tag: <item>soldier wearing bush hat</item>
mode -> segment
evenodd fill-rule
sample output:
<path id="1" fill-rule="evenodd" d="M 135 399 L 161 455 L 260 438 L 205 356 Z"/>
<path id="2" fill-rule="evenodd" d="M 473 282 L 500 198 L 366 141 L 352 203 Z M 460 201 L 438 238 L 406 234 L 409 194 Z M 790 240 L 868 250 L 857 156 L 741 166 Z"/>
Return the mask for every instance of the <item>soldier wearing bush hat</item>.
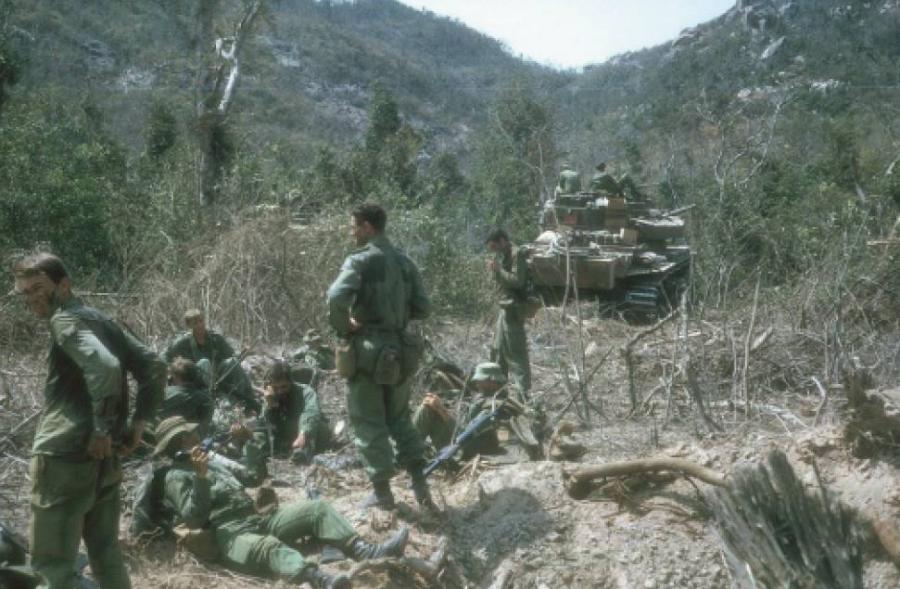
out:
<path id="1" fill-rule="evenodd" d="M 185 524 L 192 529 L 207 529 L 212 531 L 220 560 L 227 566 L 250 574 L 280 577 L 290 583 L 308 582 L 316 588 L 349 589 L 350 579 L 343 575 L 332 576 L 322 571 L 296 548 L 302 537 L 309 537 L 322 544 L 338 548 L 354 560 L 363 560 L 402 556 L 407 542 L 409 530 L 404 526 L 384 543 L 371 543 L 362 539 L 349 521 L 323 500 L 298 501 L 281 505 L 269 514 L 258 514 L 240 478 L 240 472 L 232 470 L 229 465 L 204 451 L 195 432 L 197 425 L 176 416 L 162 421 L 157 428 L 158 441 L 154 453 L 172 458 L 172 465 L 164 473 L 162 484 L 162 502 L 168 512 L 175 514 L 175 523 Z"/>

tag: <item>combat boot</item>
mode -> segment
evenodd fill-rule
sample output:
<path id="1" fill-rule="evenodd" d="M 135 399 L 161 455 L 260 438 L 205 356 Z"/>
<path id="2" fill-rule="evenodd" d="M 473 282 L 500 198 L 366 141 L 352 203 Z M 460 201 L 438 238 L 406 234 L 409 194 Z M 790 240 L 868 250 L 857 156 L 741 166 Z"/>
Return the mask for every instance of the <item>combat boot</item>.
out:
<path id="1" fill-rule="evenodd" d="M 377 544 L 372 544 L 365 541 L 358 537 L 352 540 L 346 551 L 349 556 L 354 560 L 367 560 L 388 557 L 399 557 L 403 555 L 408 540 L 409 530 L 405 525 L 392 537 L 383 543 Z"/>
<path id="2" fill-rule="evenodd" d="M 311 566 L 304 569 L 295 581 L 302 583 L 308 583 L 316 589 L 351 589 L 351 583 L 350 578 L 343 574 L 335 575 L 331 575 L 314 566 Z"/>
<path id="3" fill-rule="evenodd" d="M 373 483 L 373 492 L 362 501 L 361 508 L 365 509 L 371 507 L 376 507 L 389 510 L 395 508 L 395 501 L 391 489 L 389 480 Z"/>
<path id="4" fill-rule="evenodd" d="M 412 480 L 411 485 L 416 500 L 419 506 L 426 511 L 437 512 L 439 511 L 432 499 L 426 477 L 423 473 L 423 464 L 418 463 L 409 467 L 408 471 Z"/>

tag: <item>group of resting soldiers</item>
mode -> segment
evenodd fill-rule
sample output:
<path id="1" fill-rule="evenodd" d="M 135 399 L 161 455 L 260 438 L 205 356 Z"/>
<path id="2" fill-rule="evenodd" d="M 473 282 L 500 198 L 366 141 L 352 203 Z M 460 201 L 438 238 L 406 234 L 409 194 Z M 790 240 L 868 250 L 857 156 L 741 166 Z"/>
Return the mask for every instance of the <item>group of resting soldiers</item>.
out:
<path id="1" fill-rule="evenodd" d="M 246 490 L 265 478 L 265 457 L 282 453 L 301 465 L 330 444 L 330 427 L 320 408 L 315 389 L 320 373 L 334 369 L 346 380 L 350 432 L 373 488 L 362 506 L 389 509 L 395 505 L 390 483 L 397 464 L 408 472 L 415 499 L 422 510 L 437 511 L 426 480 L 427 441 L 435 451 L 449 444 L 465 423 L 507 397 L 527 405 L 531 378 L 525 332 L 527 267 L 524 256 L 502 229 L 487 236 L 488 268 L 501 294 L 490 362 L 480 363 L 469 379 L 455 384 L 475 391 L 463 410 L 459 395 L 429 390 L 414 415 L 410 412 L 411 378 L 417 370 L 423 344 L 408 323 L 427 317 L 431 307 L 417 266 L 385 236 L 387 217 L 381 206 L 365 203 L 351 212 L 350 232 L 357 248 L 347 257 L 327 294 L 328 321 L 338 341 L 333 351 L 312 331 L 296 355 L 307 361 L 304 369 L 288 360 L 276 360 L 266 372 L 262 388 L 254 387 L 235 351 L 221 334 L 207 328 L 202 312 L 193 309 L 183 316 L 188 329 L 159 356 L 114 319 L 74 297 L 70 275 L 60 258 L 46 253 L 25 257 L 13 266 L 15 289 L 35 316 L 48 321 L 51 338 L 43 412 L 35 435 L 31 473 L 31 569 L 7 566 L 0 575 L 0 586 L 71 589 L 76 581 L 75 562 L 83 539 L 93 577 L 102 589 L 126 589 L 131 586 L 118 541 L 121 500 L 122 460 L 143 445 L 152 445 L 154 471 L 141 485 L 133 507 L 133 532 L 156 530 L 206 537 L 207 547 L 220 562 L 239 571 L 324 587 L 350 587 L 347 576 L 327 574 L 298 551 L 297 541 L 306 537 L 356 560 L 403 555 L 409 534 L 405 526 L 381 544 L 362 539 L 347 520 L 322 499 L 262 506 Z M 463 455 L 497 450 L 498 440 L 493 430 L 479 431 Z M 135 381 L 134 407 L 129 407 L 128 373 Z M 537 453 L 532 432 L 518 431 Z M 25 564 L 6 559 L 0 548 L 0 566 Z"/>

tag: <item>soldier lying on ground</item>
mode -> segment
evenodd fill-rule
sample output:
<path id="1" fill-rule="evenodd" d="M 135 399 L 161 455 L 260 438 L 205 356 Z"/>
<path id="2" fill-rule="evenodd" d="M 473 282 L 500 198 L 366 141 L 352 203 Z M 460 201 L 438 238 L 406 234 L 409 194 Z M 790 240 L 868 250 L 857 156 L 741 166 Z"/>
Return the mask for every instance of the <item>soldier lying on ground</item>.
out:
<path id="1" fill-rule="evenodd" d="M 469 381 L 475 390 L 475 396 L 470 399 L 464 399 L 460 413 L 462 417 L 461 427 L 457 427 L 457 422 L 437 394 L 427 393 L 422 403 L 415 413 L 413 419 L 414 425 L 424 439 L 429 439 L 435 451 L 452 444 L 454 432 L 460 431 L 481 413 L 490 411 L 493 400 L 507 398 L 507 380 L 498 364 L 491 362 L 484 362 L 477 365 L 473 375 Z M 479 434 L 463 448 L 463 460 L 479 454 L 498 454 L 501 450 L 496 428 L 489 428 Z M 535 438 L 533 431 L 534 427 L 527 415 L 507 420 L 507 425 L 533 458 L 541 454 L 540 445 Z M 466 394 L 466 391 L 454 391 L 448 398 L 453 399 Z M 456 403 L 455 399 L 449 402 Z"/>
<path id="2" fill-rule="evenodd" d="M 195 363 L 205 381 L 205 385 L 215 398 L 227 396 L 241 403 L 246 411 L 260 414 L 261 404 L 254 394 L 249 380 L 232 348 L 223 335 L 206 327 L 204 315 L 199 309 L 191 309 L 184 314 L 184 320 L 189 330 L 176 338 L 163 354 L 165 361 L 170 364 L 177 356 L 188 359 Z"/>
<path id="3" fill-rule="evenodd" d="M 313 387 L 292 381 L 292 367 L 284 360 L 277 360 L 266 372 L 264 399 L 266 407 L 264 417 L 271 430 L 273 450 L 276 455 L 290 455 L 293 462 L 305 464 L 310 461 L 313 455 L 327 447 L 330 440 L 328 422 L 320 410 L 317 395 Z"/>
<path id="4" fill-rule="evenodd" d="M 201 375 L 194 362 L 185 358 L 178 357 L 169 364 L 170 383 L 166 388 L 164 398 L 158 414 L 160 419 L 166 418 L 178 415 L 191 422 L 196 422 L 200 426 L 198 432 L 201 436 L 208 435 L 213 415 L 213 403 L 208 390 L 203 384 Z"/>
<path id="5" fill-rule="evenodd" d="M 196 433 L 197 424 L 187 422 L 181 417 L 165 419 L 158 427 L 155 455 L 167 457 L 166 467 L 156 470 L 153 476 L 161 478 L 162 508 L 158 525 L 171 528 L 173 524 L 182 523 L 193 529 L 207 529 L 213 534 L 221 562 L 234 569 L 249 574 L 278 577 L 292 583 L 310 582 L 314 587 L 337 588 L 350 588 L 350 580 L 344 575 L 334 576 L 327 574 L 305 558 L 295 547 L 299 539 L 309 537 L 325 545 L 336 547 L 355 560 L 402 556 L 408 537 L 408 528 L 403 528 L 383 544 L 371 544 L 361 539 L 349 522 L 326 502 L 320 500 L 295 502 L 281 506 L 265 515 L 256 513 L 253 501 L 233 472 L 225 464 L 213 459 L 200 445 L 200 440 Z"/>

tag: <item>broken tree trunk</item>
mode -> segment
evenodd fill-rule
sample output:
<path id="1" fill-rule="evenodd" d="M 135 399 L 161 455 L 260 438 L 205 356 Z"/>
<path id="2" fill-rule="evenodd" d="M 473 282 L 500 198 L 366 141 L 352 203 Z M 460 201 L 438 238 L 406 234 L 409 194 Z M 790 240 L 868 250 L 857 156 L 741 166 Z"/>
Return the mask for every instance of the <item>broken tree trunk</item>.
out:
<path id="1" fill-rule="evenodd" d="M 219 5 L 219 0 L 202 0 L 198 5 L 197 13 L 199 68 L 196 102 L 196 130 L 199 149 L 198 158 L 198 188 L 200 205 L 212 205 L 218 193 L 228 158 L 229 149 L 226 137 L 226 120 L 234 98 L 241 71 L 240 64 L 241 52 L 246 39 L 261 8 L 263 0 L 253 0 L 246 5 L 244 14 L 235 27 L 234 36 L 214 39 L 213 17 Z M 212 60 L 208 52 L 214 47 L 215 54 Z"/>
<path id="2" fill-rule="evenodd" d="M 744 588 L 769 587 L 794 587 L 799 589 L 832 588 L 852 589 L 862 587 L 862 531 L 853 512 L 829 495 L 820 480 L 817 494 L 808 494 L 782 451 L 773 451 L 768 458 L 768 468 L 763 465 L 745 468 L 735 473 L 727 486 L 715 489 L 709 494 L 725 555 L 736 587 Z"/>
<path id="3" fill-rule="evenodd" d="M 855 358 L 853 363 L 843 374 L 843 386 L 848 399 L 849 416 L 845 426 L 844 435 L 854 456 L 858 458 L 869 458 L 886 449 L 894 450 L 900 442 L 900 388 L 881 391 L 870 390 L 874 382 L 869 372 Z"/>

